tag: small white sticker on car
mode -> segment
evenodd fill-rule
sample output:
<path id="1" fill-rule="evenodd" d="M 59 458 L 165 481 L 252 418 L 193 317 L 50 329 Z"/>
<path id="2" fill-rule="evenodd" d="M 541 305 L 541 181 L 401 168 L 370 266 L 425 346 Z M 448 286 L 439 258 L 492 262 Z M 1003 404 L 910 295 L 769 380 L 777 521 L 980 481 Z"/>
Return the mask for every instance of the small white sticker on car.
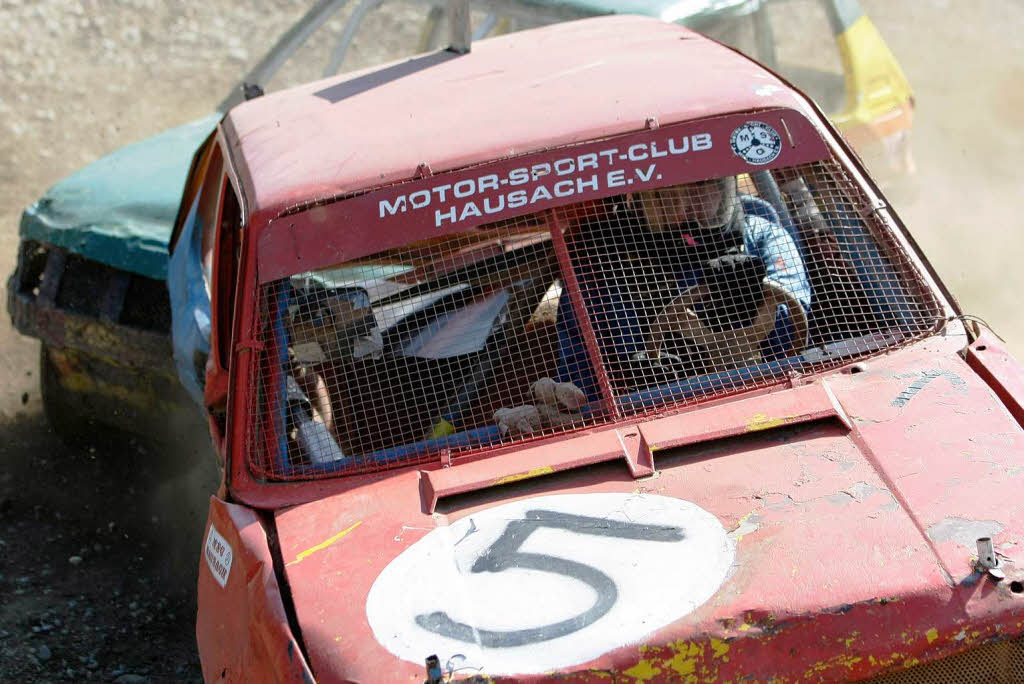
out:
<path id="1" fill-rule="evenodd" d="M 742 158 L 750 164 L 761 165 L 769 163 L 778 157 L 782 148 L 781 138 L 776 130 L 768 124 L 758 121 L 749 121 L 733 131 L 730 138 L 730 144 L 734 154 Z"/>
<path id="2" fill-rule="evenodd" d="M 208 566 L 214 578 L 222 588 L 226 586 L 233 559 L 233 552 L 230 545 L 224 537 L 217 530 L 211 523 L 207 537 L 204 555 Z"/>

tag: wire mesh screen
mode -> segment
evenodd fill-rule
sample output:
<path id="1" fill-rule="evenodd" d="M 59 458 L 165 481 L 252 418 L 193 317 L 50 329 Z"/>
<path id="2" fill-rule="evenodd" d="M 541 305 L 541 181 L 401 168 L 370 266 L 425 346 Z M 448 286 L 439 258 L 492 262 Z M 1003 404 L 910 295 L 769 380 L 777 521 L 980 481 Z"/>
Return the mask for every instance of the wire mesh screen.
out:
<path id="1" fill-rule="evenodd" d="M 927 293 L 909 262 L 884 235 L 881 225 L 864 221 L 853 208 L 860 203 L 835 167 L 821 163 L 752 178 L 720 178 L 616 198 L 567 231 L 566 241 L 586 316 L 574 330 L 569 306 L 562 306 L 575 345 L 570 348 L 568 373 L 591 398 L 602 390 L 601 372 L 607 376 L 608 399 L 623 416 L 663 408 L 667 402 L 693 402 L 734 388 L 770 384 L 791 373 L 808 371 L 833 360 L 890 346 L 935 327 L 939 314 L 937 302 Z M 600 353 L 600 364 L 588 363 L 585 340 L 590 332 Z"/>
<path id="2" fill-rule="evenodd" d="M 795 168 L 704 181 L 569 206 L 387 251 L 333 268 L 277 281 L 262 289 L 258 335 L 262 345 L 253 374 L 249 454 L 254 472 L 274 480 L 364 471 L 436 458 L 444 449 L 457 454 L 686 405 L 740 389 L 769 384 L 896 345 L 937 328 L 941 308 L 883 224 L 854 210 L 865 203 L 835 165 L 817 163 Z"/>
<path id="3" fill-rule="evenodd" d="M 1024 684 L 1024 639 L 1018 638 L 1014 640 L 985 645 L 943 659 L 901 669 L 866 680 L 864 684 L 945 684 L 953 682 L 960 684 Z"/>
<path id="4" fill-rule="evenodd" d="M 258 414 L 260 441 L 274 439 L 273 458 L 260 464 L 266 473 L 276 476 L 377 468 L 431 454 L 443 448 L 464 449 L 499 443 L 507 437 L 494 421 L 501 410 L 530 403 L 534 380 L 554 376 L 559 352 L 555 316 L 559 286 L 559 270 L 546 217 L 529 217 L 499 226 L 488 226 L 474 232 L 414 244 L 324 271 L 299 275 L 273 284 L 264 290 L 262 311 L 273 322 L 265 331 L 261 375 L 267 398 Z M 576 412 L 564 422 L 596 422 L 597 414 Z M 536 416 L 529 416 L 520 434 L 531 420 L 536 432 L 544 430 Z"/>

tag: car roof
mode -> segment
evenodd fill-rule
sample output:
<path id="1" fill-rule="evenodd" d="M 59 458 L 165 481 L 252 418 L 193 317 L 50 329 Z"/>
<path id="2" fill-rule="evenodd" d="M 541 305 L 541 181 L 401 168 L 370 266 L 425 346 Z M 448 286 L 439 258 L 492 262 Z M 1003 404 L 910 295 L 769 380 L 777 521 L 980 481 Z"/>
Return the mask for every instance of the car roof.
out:
<path id="1" fill-rule="evenodd" d="M 404 181 L 425 173 L 435 173 L 642 129 L 653 119 L 660 125 L 725 113 L 773 107 L 807 108 L 804 99 L 768 71 L 734 51 L 681 26 L 637 16 L 611 16 L 563 23 L 477 42 L 466 56 L 442 50 L 374 70 L 326 79 L 251 100 L 232 109 L 221 124 L 250 212 L 274 215 L 299 205 Z"/>

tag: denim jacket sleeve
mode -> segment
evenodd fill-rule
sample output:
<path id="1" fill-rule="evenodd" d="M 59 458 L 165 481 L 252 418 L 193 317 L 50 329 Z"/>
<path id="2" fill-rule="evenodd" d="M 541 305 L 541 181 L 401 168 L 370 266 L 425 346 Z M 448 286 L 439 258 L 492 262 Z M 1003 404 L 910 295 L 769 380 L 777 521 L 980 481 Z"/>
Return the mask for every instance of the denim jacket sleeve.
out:
<path id="1" fill-rule="evenodd" d="M 747 253 L 759 256 L 765 264 L 768 279 L 780 285 L 801 302 L 805 309 L 809 309 L 811 302 L 811 291 L 805 267 L 798 249 L 793 239 L 783 227 L 756 216 L 747 216 L 744 240 Z"/>

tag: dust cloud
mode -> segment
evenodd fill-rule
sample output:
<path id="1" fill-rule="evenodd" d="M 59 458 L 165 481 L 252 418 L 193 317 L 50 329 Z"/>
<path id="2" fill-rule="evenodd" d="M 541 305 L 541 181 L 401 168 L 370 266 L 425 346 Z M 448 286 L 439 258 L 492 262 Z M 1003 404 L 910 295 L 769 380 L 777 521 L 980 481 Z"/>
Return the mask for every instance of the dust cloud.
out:
<path id="1" fill-rule="evenodd" d="M 892 199 L 898 212 L 941 277 L 967 313 L 984 317 L 1018 357 L 1024 356 L 1024 317 L 1019 296 L 1024 289 L 1024 213 L 1015 205 L 1020 201 L 1024 138 L 1018 133 L 1024 125 L 1024 62 L 1024 3 L 990 0 L 965 3 L 942 0 L 926 2 L 887 2 L 876 0 L 862 3 L 898 58 L 914 90 L 917 105 L 912 147 L 919 167 L 912 195 L 896 194 Z"/>

